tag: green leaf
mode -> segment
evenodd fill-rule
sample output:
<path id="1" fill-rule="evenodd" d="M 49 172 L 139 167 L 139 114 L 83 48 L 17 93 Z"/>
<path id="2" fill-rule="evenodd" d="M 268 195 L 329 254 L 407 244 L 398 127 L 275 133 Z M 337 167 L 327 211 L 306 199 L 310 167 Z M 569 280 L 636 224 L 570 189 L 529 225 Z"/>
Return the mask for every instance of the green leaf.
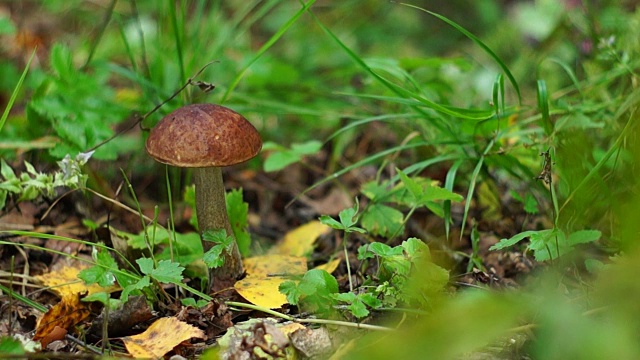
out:
<path id="1" fill-rule="evenodd" d="M 400 246 L 404 251 L 405 255 L 408 259 L 412 261 L 417 258 L 422 258 L 431 261 L 430 248 L 421 240 L 417 238 L 413 237 L 406 240 Z"/>
<path id="2" fill-rule="evenodd" d="M 289 149 L 271 142 L 266 142 L 263 147 L 263 150 L 274 150 L 267 158 L 264 163 L 264 170 L 267 172 L 277 171 L 282 169 L 291 164 L 301 161 L 304 156 L 317 153 L 322 148 L 322 143 L 316 140 L 312 140 L 304 143 L 293 143 L 290 149 Z"/>
<path id="3" fill-rule="evenodd" d="M 160 253 L 155 255 L 156 260 L 173 260 L 179 263 L 183 266 L 189 265 L 202 258 L 204 252 L 200 235 L 194 232 L 188 233 L 175 233 L 175 240 L 172 247 L 165 246 Z M 173 254 L 170 253 L 173 249 Z"/>
<path id="4" fill-rule="evenodd" d="M 207 230 L 203 232 L 202 236 L 202 240 L 207 241 L 213 242 L 226 248 L 230 247 L 233 243 L 233 238 L 227 234 L 224 229 L 218 229 L 216 230 Z"/>
<path id="5" fill-rule="evenodd" d="M 331 310 L 333 300 L 332 295 L 338 292 L 338 283 L 334 277 L 324 270 L 317 269 L 313 269 L 306 272 L 305 274 L 297 285 L 292 281 L 283 282 L 278 289 L 287 296 L 287 300 L 291 303 L 300 305 L 304 311 L 317 312 L 327 312 Z"/>
<path id="6" fill-rule="evenodd" d="M 404 185 L 409 191 L 411 195 L 413 200 L 412 202 L 412 206 L 418 206 L 418 201 L 423 191 L 421 186 L 414 180 L 410 178 L 400 169 L 396 168 L 401 180 Z"/>
<path id="7" fill-rule="evenodd" d="M 233 245 L 234 240 L 230 235 L 229 237 L 224 229 L 219 229 L 217 230 L 207 230 L 202 235 L 202 239 L 205 241 L 210 241 L 216 244 L 203 255 L 203 260 L 206 265 L 211 268 L 216 268 L 222 266 L 224 263 L 223 251 L 229 251 Z"/>
<path id="8" fill-rule="evenodd" d="M 221 267 L 224 263 L 224 257 L 222 256 L 222 252 L 224 248 L 221 246 L 215 246 L 205 252 L 202 259 L 206 266 L 210 268 L 216 268 Z"/>
<path id="9" fill-rule="evenodd" d="M 363 293 L 358 295 L 361 301 L 368 306 L 374 309 L 381 308 L 382 304 L 381 300 L 377 298 L 377 297 L 370 293 Z"/>
<path id="10" fill-rule="evenodd" d="M 112 299 L 110 294 L 106 292 L 98 292 L 86 296 L 80 301 L 87 302 L 99 302 L 105 306 L 108 306 L 110 310 L 115 310 L 120 309 L 123 303 L 120 299 Z"/>
<path id="11" fill-rule="evenodd" d="M 142 258 L 135 260 L 138 265 L 142 273 L 148 275 L 153 271 L 153 260 L 149 258 Z"/>
<path id="12" fill-rule="evenodd" d="M 569 235 L 567 241 L 570 246 L 574 246 L 578 244 L 582 244 L 592 242 L 599 240 L 601 236 L 601 232 L 597 230 L 580 230 L 582 231 L 577 231 Z"/>
<path id="13" fill-rule="evenodd" d="M 354 225 L 357 221 L 357 208 L 354 207 L 358 205 L 353 205 L 355 206 L 351 208 L 347 208 L 340 211 L 339 216 L 340 221 L 345 230 L 349 228 Z"/>
<path id="14" fill-rule="evenodd" d="M 286 167 L 291 164 L 298 162 L 301 159 L 297 156 L 289 152 L 276 152 L 271 154 L 270 154 L 264 162 L 263 166 L 264 172 L 272 172 L 280 170 Z"/>
<path id="15" fill-rule="evenodd" d="M 279 287 L 280 292 L 286 295 L 287 302 L 293 305 L 297 305 L 300 298 L 303 294 L 300 290 L 295 282 L 291 281 L 286 281 L 281 283 Z"/>
<path id="16" fill-rule="evenodd" d="M 369 315 L 369 311 L 366 306 L 362 301 L 360 298 L 356 298 L 347 308 L 357 319 L 363 318 Z"/>
<path id="17" fill-rule="evenodd" d="M 162 283 L 171 283 L 178 284 L 183 280 L 182 273 L 184 271 L 184 267 L 181 267 L 179 263 L 168 260 L 162 260 L 158 262 L 158 266 L 148 275 L 156 280 Z"/>
<path id="18" fill-rule="evenodd" d="M 330 227 L 337 230 L 343 230 L 345 229 L 343 225 L 331 217 L 326 215 L 323 215 L 319 217 L 319 219 L 321 223 Z"/>
<path id="19" fill-rule="evenodd" d="M 83 270 L 77 276 L 88 285 L 94 284 L 96 283 L 102 287 L 107 287 L 113 285 L 116 279 L 113 270 L 118 270 L 118 265 L 107 250 L 101 249 L 94 255 L 95 265 Z"/>
<path id="20" fill-rule="evenodd" d="M 538 232 L 536 231 L 524 231 L 526 232 L 519 233 L 508 239 L 505 238 L 500 240 L 500 241 L 489 248 L 490 251 L 500 250 L 505 248 L 510 247 L 527 238 Z"/>
<path id="21" fill-rule="evenodd" d="M 0 159 L 0 172 L 5 180 L 10 180 L 17 179 L 17 178 L 12 168 L 6 163 L 4 159 Z"/>
<path id="22" fill-rule="evenodd" d="M 333 298 L 339 301 L 348 303 L 352 303 L 356 299 L 356 295 L 355 294 L 351 292 L 346 292 L 348 293 L 341 293 L 332 295 Z"/>
<path id="23" fill-rule="evenodd" d="M 377 235 L 387 238 L 396 233 L 399 233 L 403 231 L 403 221 L 404 217 L 402 213 L 398 210 L 385 205 L 373 203 L 375 204 L 370 205 L 362 215 L 361 222 L 362 225 L 370 234 Z"/>
<path id="24" fill-rule="evenodd" d="M 140 268 L 141 272 L 162 283 L 180 283 L 182 280 L 182 273 L 185 267 L 181 267 L 179 263 L 168 260 L 163 260 L 159 261 L 157 267 L 154 268 L 152 259 L 146 258 L 142 258 L 136 260 Z"/>
<path id="25" fill-rule="evenodd" d="M 24 356 L 26 357 L 26 353 L 22 346 L 20 341 L 9 336 L 0 337 L 0 354 L 5 355 L 12 359 L 11 355 Z"/>
<path id="26" fill-rule="evenodd" d="M 371 181 L 362 185 L 360 190 L 362 194 L 371 200 L 376 202 L 380 202 L 385 200 L 390 194 L 389 189 L 389 185 L 386 183 L 379 184 L 377 181 Z"/>
<path id="27" fill-rule="evenodd" d="M 338 284 L 335 278 L 325 270 L 317 269 L 313 269 L 306 272 L 300 284 L 300 286 L 305 294 L 309 295 L 315 292 L 326 294 L 338 293 Z M 310 291 L 304 291 L 305 289 Z"/>
<path id="28" fill-rule="evenodd" d="M 531 214 L 533 215 L 538 214 L 539 210 L 538 209 L 538 205 L 537 201 L 533 195 L 529 193 L 528 193 L 525 198 L 524 203 L 524 209 L 527 214 Z"/>
<path id="29" fill-rule="evenodd" d="M 240 253 L 244 257 L 250 255 L 251 238 L 248 229 L 248 204 L 243 201 L 243 192 L 241 188 L 240 189 L 236 189 L 226 193 L 226 206 L 228 215 Z"/>
<path id="30" fill-rule="evenodd" d="M 120 299 L 123 303 L 127 302 L 130 294 L 136 294 L 145 288 L 151 285 L 149 276 L 145 276 L 141 278 L 141 279 L 134 283 L 124 286 L 121 295 Z M 137 259 L 140 260 L 145 260 L 143 259 Z M 140 265 L 140 262 L 137 263 Z"/>

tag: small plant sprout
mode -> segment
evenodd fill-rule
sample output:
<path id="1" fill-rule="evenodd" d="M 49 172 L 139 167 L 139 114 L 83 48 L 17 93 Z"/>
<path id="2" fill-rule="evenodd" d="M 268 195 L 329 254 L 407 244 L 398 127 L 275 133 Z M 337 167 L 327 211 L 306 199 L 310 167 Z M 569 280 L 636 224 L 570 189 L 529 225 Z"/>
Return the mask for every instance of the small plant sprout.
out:
<path id="1" fill-rule="evenodd" d="M 230 109 L 218 105 L 208 104 L 194 104 L 177 109 L 163 118 L 151 131 L 146 143 L 146 149 L 150 156 L 162 163 L 174 166 L 194 169 L 194 175 L 197 217 L 200 231 L 204 233 L 208 231 L 224 229 L 229 236 L 233 238 L 234 234 L 228 218 L 225 202 L 225 192 L 221 168 L 246 161 L 256 156 L 262 147 L 262 142 L 256 128 L 241 115 Z M 242 275 L 243 271 L 240 253 L 235 238 L 228 250 L 222 251 L 223 265 L 210 269 L 209 275 L 210 289 L 217 280 L 233 280 Z M 215 246 L 214 242 L 202 241 L 205 252 Z"/>
<path id="2" fill-rule="evenodd" d="M 343 209 L 339 214 L 340 222 L 326 215 L 320 216 L 320 221 L 324 224 L 334 229 L 344 231 L 343 246 L 349 281 L 350 291 L 353 292 L 353 286 L 351 277 L 351 273 L 347 247 L 348 234 L 352 232 L 365 233 L 367 232 L 362 228 L 355 226 L 359 219 L 359 203 L 357 197 L 354 206 L 350 208 Z"/>

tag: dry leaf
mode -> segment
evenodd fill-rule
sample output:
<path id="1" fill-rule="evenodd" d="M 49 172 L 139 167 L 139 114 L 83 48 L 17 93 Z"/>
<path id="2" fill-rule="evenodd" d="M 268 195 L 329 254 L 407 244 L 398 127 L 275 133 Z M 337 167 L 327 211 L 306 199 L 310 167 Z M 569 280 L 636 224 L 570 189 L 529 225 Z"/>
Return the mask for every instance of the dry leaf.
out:
<path id="1" fill-rule="evenodd" d="M 337 269 L 341 261 L 341 259 L 335 259 L 329 262 L 315 267 L 315 269 L 319 269 L 324 270 L 330 274 Z"/>
<path id="2" fill-rule="evenodd" d="M 331 229 L 329 226 L 325 225 L 318 221 L 312 221 L 288 232 L 280 242 L 271 248 L 269 252 L 272 254 L 282 254 L 296 256 L 305 256 L 310 254 L 313 250 L 315 241 L 319 236 L 329 232 Z"/>
<path id="3" fill-rule="evenodd" d="M 303 257 L 280 255 L 268 255 L 244 259 L 243 264 L 248 275 L 243 279 L 235 283 L 234 287 L 238 293 L 250 302 L 256 305 L 271 308 L 278 308 L 287 303 L 286 296 L 279 292 L 279 287 L 282 282 L 290 280 L 292 275 L 303 275 L 307 270 L 306 259 Z"/>
<path id="4" fill-rule="evenodd" d="M 88 286 L 81 280 L 77 277 L 80 271 L 88 267 L 85 263 L 77 266 L 66 266 L 56 271 L 34 277 L 42 282 L 45 286 L 49 287 L 63 298 L 68 295 L 83 293 L 87 293 L 89 295 L 100 292 L 111 292 L 119 290 L 119 286 L 112 286 L 105 289 L 97 284 L 93 284 Z"/>
<path id="5" fill-rule="evenodd" d="M 60 332 L 56 327 L 67 330 L 84 320 L 91 314 L 87 304 L 80 301 L 80 295 L 79 293 L 64 296 L 59 303 L 55 305 L 48 311 L 43 316 L 38 322 L 33 340 L 36 341 L 40 340 L 43 348 L 47 346 L 49 342 L 53 341 L 58 339 Z"/>
<path id="6" fill-rule="evenodd" d="M 152 324 L 145 332 L 137 335 L 122 338 L 125 345 L 130 354 L 137 358 L 160 358 L 182 342 L 192 338 L 198 338 L 205 339 L 204 332 L 200 329 L 180 321 L 175 318 L 168 317 L 159 319 Z"/>

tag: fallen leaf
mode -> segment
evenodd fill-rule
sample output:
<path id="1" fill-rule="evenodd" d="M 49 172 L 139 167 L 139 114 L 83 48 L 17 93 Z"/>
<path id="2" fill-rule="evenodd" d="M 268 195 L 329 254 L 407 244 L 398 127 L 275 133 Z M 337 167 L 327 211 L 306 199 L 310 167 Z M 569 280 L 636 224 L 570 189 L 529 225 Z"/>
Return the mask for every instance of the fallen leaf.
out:
<path id="1" fill-rule="evenodd" d="M 325 270 L 326 272 L 330 274 L 337 269 L 341 261 L 342 260 L 337 258 L 329 262 L 315 267 L 315 269 Z"/>
<path id="2" fill-rule="evenodd" d="M 271 308 L 278 308 L 287 303 L 286 296 L 279 292 L 279 287 L 282 282 L 290 280 L 293 275 L 301 275 L 305 273 L 307 269 L 306 260 L 304 257 L 289 256 L 283 255 L 266 255 L 245 259 L 243 263 L 248 276 L 234 284 L 236 291 L 247 300 L 256 305 Z"/>
<path id="3" fill-rule="evenodd" d="M 160 318 L 152 324 L 147 330 L 140 334 L 132 336 L 124 337 L 122 339 L 127 349 L 131 355 L 137 358 L 160 358 L 182 342 L 192 338 L 198 338 L 205 339 L 204 332 L 200 329 L 172 317 Z"/>
<path id="4" fill-rule="evenodd" d="M 65 295 L 59 303 L 55 305 L 40 318 L 36 327 L 36 331 L 33 340 L 36 341 L 40 340 L 44 349 L 50 342 L 58 339 L 61 330 L 56 330 L 57 327 L 66 331 L 72 327 L 85 319 L 91 314 L 87 304 L 80 301 L 80 293 Z"/>
<path id="5" fill-rule="evenodd" d="M 34 277 L 42 282 L 45 286 L 49 287 L 63 298 L 68 295 L 80 294 L 85 292 L 89 295 L 100 292 L 113 292 L 119 290 L 119 286 L 111 286 L 107 288 L 103 288 L 97 284 L 93 284 L 88 286 L 81 280 L 77 277 L 80 271 L 89 267 L 85 264 L 80 264 L 77 266 L 66 266 L 56 271 Z"/>
<path id="6" fill-rule="evenodd" d="M 243 264 L 248 276 L 263 276 L 286 275 L 292 275 L 303 274 L 307 271 L 306 258 L 298 256 L 294 256 L 273 254 L 248 258 L 243 260 Z"/>
<path id="7" fill-rule="evenodd" d="M 318 221 L 312 221 L 288 232 L 280 242 L 272 247 L 269 252 L 271 254 L 281 254 L 295 256 L 306 256 L 312 253 L 316 239 L 320 236 L 327 233 L 332 229 L 329 226 L 325 225 Z"/>
<path id="8" fill-rule="evenodd" d="M 40 341 L 42 348 L 46 348 L 49 344 L 55 341 L 62 340 L 64 339 L 67 333 L 67 330 L 62 328 L 58 326 L 55 326 L 50 333 L 43 337 Z"/>

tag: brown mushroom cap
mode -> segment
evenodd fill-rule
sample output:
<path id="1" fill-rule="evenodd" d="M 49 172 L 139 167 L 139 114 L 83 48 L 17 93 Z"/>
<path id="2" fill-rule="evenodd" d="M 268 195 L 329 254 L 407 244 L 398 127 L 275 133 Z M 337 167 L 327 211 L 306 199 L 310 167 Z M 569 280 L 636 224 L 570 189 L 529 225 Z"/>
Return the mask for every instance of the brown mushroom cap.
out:
<path id="1" fill-rule="evenodd" d="M 146 149 L 149 155 L 159 162 L 179 167 L 219 167 L 232 165 L 246 161 L 257 155 L 263 145 L 258 132 L 254 126 L 241 115 L 234 111 L 223 106 L 211 104 L 194 104 L 179 108 L 166 116 L 152 129 L 146 142 Z"/>

